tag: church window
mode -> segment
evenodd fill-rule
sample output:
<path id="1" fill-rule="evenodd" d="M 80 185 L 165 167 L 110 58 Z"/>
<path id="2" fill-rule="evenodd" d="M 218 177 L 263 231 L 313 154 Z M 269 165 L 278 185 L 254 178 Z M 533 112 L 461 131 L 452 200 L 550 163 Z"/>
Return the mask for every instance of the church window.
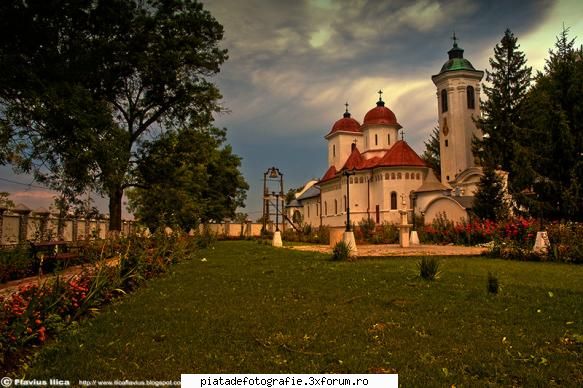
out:
<path id="1" fill-rule="evenodd" d="M 397 178 L 398 180 L 402 179 L 402 175 L 399 171 L 399 173 L 397 173 Z"/>
<path id="2" fill-rule="evenodd" d="M 447 92 L 444 88 L 441 92 L 441 109 L 442 113 L 448 111 L 448 100 Z"/>
<path id="3" fill-rule="evenodd" d="M 409 177 L 409 174 L 408 171 L 405 175 L 405 179 L 407 179 L 408 181 Z"/>
<path id="4" fill-rule="evenodd" d="M 397 193 L 393 191 L 390 195 L 390 202 L 391 210 L 396 210 L 397 208 Z"/>
<path id="5" fill-rule="evenodd" d="M 332 148 L 333 152 L 333 157 L 337 156 L 336 155 L 335 150 L 335 146 L 334 144 Z"/>
<path id="6" fill-rule="evenodd" d="M 310 215 L 310 205 L 307 205 L 307 216 L 309 219 Z"/>
<path id="7" fill-rule="evenodd" d="M 328 215 L 327 204 L 326 200 L 324 203 L 324 212 L 326 216 Z"/>
<path id="8" fill-rule="evenodd" d="M 421 179 L 420 173 L 417 173 L 416 175 L 416 179 L 418 180 L 422 180 Z"/>
<path id="9" fill-rule="evenodd" d="M 364 183 L 364 179 L 362 175 L 359 179 L 359 183 L 362 183 L 360 184 Z"/>
<path id="10" fill-rule="evenodd" d="M 445 143 L 445 147 L 448 147 L 448 141 L 446 138 Z"/>
<path id="11" fill-rule="evenodd" d="M 390 178 L 390 177 L 389 173 L 385 173 L 385 180 L 389 180 Z"/>
<path id="12" fill-rule="evenodd" d="M 334 214 L 338 214 L 338 206 L 336 198 L 334 201 Z"/>
<path id="13" fill-rule="evenodd" d="M 379 135 L 375 134 L 375 145 L 378 145 L 378 136 Z"/>
<path id="14" fill-rule="evenodd" d="M 391 173 L 391 179 L 393 180 L 397 179 L 395 177 L 395 173 Z"/>
<path id="15" fill-rule="evenodd" d="M 447 181 L 449 181 L 450 180 L 450 176 L 446 176 Z"/>
<path id="16" fill-rule="evenodd" d="M 350 178 L 350 184 L 353 184 L 354 182 L 354 180 L 351 176 Z"/>
<path id="17" fill-rule="evenodd" d="M 316 217 L 318 217 L 319 213 L 319 203 L 316 203 Z"/>
<path id="18" fill-rule="evenodd" d="M 347 211 L 347 199 L 345 194 L 344 197 L 344 211 Z"/>
<path id="19" fill-rule="evenodd" d="M 388 134 L 387 140 L 388 138 L 388 143 L 386 144 L 390 145 L 391 141 L 390 134 Z"/>
<path id="20" fill-rule="evenodd" d="M 468 109 L 475 109 L 475 96 L 474 89 L 472 86 L 468 86 L 467 89 L 467 105 Z"/>

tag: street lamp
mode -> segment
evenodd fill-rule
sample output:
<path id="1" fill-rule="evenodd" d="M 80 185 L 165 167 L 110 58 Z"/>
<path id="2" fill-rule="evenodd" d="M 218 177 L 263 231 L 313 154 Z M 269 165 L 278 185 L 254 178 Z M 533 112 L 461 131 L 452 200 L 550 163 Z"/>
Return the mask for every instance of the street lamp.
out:
<path id="1" fill-rule="evenodd" d="M 279 230 L 279 193 L 273 192 L 272 191 L 272 195 L 275 196 L 276 200 L 276 232 L 280 231 Z"/>
<path id="2" fill-rule="evenodd" d="M 341 174 L 346 177 L 347 190 L 346 203 L 347 214 L 346 227 L 346 232 L 351 232 L 350 210 L 350 194 L 349 196 L 350 191 L 349 187 L 350 183 L 350 176 L 356 175 L 355 174 L 354 170 L 350 171 L 346 170 Z"/>

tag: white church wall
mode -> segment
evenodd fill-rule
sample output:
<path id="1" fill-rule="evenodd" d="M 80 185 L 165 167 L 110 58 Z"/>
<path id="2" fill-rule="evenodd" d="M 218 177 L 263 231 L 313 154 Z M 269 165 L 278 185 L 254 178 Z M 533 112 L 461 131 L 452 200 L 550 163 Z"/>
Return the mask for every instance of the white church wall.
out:
<path id="1" fill-rule="evenodd" d="M 442 197 L 430 203 L 428 207 L 425 212 L 425 223 L 430 224 L 437 218 L 440 213 L 445 213 L 447 218 L 455 223 L 465 221 L 467 220 L 467 213 L 465 209 L 460 205 L 452 199 L 448 197 Z"/>
<path id="2" fill-rule="evenodd" d="M 328 139 L 328 167 L 333 165 L 338 170 L 340 170 L 352 152 L 352 144 L 356 138 L 358 144 L 363 134 L 357 133 L 337 133 Z"/>

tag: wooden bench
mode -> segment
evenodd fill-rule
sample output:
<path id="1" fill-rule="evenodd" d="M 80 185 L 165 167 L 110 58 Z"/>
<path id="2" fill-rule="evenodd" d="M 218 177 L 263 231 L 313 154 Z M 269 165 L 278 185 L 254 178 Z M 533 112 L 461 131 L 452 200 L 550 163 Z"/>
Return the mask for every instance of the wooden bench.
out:
<path id="1" fill-rule="evenodd" d="M 32 242 L 30 243 L 32 251 L 33 257 L 39 261 L 38 266 L 42 268 L 44 263 L 51 265 L 55 263 L 48 264 L 51 262 L 64 262 L 66 263 L 70 260 L 79 258 L 78 252 L 72 252 L 67 242 L 63 241 L 42 241 L 38 242 Z"/>

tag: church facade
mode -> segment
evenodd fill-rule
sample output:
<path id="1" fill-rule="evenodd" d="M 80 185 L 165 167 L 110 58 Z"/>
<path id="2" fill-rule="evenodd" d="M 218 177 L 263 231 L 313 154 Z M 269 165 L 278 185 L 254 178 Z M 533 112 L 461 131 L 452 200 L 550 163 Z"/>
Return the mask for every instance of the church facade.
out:
<path id="1" fill-rule="evenodd" d="M 320 180 L 310 182 L 287 207 L 290 213 L 298 212 L 307 224 L 314 225 L 343 226 L 346 222 L 346 212 L 350 207 L 351 221 L 357 223 L 363 219 L 371 219 L 378 224 L 385 222 L 398 223 L 400 219 L 400 210 L 408 210 L 411 214 L 424 215 L 426 222 L 430 222 L 440 213 L 445 212 L 450 220 L 457 221 L 466 217 L 483 170 L 477 166 L 472 150 L 473 138 L 481 139 L 481 134 L 473 119 L 480 116 L 480 83 L 484 72 L 475 69 L 469 61 L 463 57 L 464 50 L 458 47 L 455 37 L 453 47 L 448 53 L 449 57 L 437 75 L 431 76 L 437 91 L 441 170 L 441 180 L 437 179 L 434 173 L 399 134 L 402 127 L 393 111 L 386 106 L 379 90 L 379 99 L 374 107 L 367 112 L 361 123 L 351 116 L 346 103 L 346 111 L 326 135 L 328 168 Z"/>

